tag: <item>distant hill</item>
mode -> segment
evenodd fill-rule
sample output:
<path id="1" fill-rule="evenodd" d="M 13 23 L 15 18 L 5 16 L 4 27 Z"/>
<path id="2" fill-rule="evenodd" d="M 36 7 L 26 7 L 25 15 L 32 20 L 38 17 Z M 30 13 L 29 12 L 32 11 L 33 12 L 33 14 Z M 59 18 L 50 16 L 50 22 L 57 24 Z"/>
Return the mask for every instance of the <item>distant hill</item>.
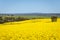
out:
<path id="1" fill-rule="evenodd" d="M 3 15 L 10 15 L 21 16 L 43 16 L 47 17 L 56 16 L 60 17 L 60 13 L 17 13 L 13 14 L 9 13 L 10 14 L 5 14 L 1 13 L 0 16 Z"/>

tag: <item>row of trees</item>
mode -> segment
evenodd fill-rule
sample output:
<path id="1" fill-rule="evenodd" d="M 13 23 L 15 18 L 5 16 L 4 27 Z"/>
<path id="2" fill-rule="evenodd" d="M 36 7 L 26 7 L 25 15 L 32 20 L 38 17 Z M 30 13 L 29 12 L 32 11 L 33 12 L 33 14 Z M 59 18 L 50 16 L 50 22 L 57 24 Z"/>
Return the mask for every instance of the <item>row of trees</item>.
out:
<path id="1" fill-rule="evenodd" d="M 10 22 L 19 21 L 29 20 L 28 18 L 20 17 L 16 17 L 18 18 L 14 17 L 10 16 L 12 17 L 8 16 L 4 17 L 0 16 L 0 24 L 2 24 L 6 22 Z"/>
<path id="2" fill-rule="evenodd" d="M 20 17 L 21 16 L 18 17 L 14 16 L 16 17 L 12 16 L 7 16 L 3 17 L 5 16 L 0 16 L 0 24 L 2 24 L 6 22 L 10 22 L 19 21 L 30 20 L 28 18 Z M 56 16 L 52 16 L 51 19 L 52 22 L 56 22 L 57 21 L 57 17 Z M 31 19 L 35 19 L 37 18 L 33 18 Z M 41 19 L 40 17 L 39 19 Z"/>

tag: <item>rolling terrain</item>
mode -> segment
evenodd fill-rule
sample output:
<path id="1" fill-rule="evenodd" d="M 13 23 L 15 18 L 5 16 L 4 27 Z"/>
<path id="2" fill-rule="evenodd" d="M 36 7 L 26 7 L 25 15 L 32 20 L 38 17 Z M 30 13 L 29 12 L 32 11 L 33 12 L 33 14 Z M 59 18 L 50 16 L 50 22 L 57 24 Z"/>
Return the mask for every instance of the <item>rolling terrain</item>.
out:
<path id="1" fill-rule="evenodd" d="M 51 19 L 35 19 L 23 21 L 17 22 L 10 22 L 2 24 L 0 24 L 0 40 L 60 40 L 60 18 L 58 18 L 57 22 L 51 22 Z"/>

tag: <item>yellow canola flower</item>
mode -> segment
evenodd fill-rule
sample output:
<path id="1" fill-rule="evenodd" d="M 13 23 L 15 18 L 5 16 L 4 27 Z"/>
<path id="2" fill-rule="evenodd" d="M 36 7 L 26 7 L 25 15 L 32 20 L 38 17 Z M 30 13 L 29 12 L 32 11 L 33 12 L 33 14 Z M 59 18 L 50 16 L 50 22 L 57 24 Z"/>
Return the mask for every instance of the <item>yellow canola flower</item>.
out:
<path id="1" fill-rule="evenodd" d="M 0 25 L 0 40 L 60 40 L 60 18 L 58 18 L 57 22 L 51 22 L 51 19 L 36 19 L 23 21 L 16 22 L 12 22 L 1 24 Z"/>

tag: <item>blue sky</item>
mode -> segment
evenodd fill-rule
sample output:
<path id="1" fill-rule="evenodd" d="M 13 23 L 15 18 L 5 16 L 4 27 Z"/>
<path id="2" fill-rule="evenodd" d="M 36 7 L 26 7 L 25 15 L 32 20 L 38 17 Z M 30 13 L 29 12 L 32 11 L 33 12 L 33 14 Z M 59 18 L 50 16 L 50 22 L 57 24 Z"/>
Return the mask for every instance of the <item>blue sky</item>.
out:
<path id="1" fill-rule="evenodd" d="M 60 13 L 60 0 L 0 0 L 0 13 Z"/>

